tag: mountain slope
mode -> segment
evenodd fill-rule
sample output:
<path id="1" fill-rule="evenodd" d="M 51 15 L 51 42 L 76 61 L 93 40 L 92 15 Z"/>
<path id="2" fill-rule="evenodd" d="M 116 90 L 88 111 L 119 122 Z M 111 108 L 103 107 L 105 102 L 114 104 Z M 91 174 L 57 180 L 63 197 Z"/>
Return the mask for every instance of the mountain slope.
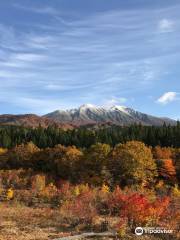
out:
<path id="1" fill-rule="evenodd" d="M 76 109 L 64 110 L 58 110 L 51 113 L 46 114 L 44 117 L 51 119 L 52 119 L 58 122 L 72 124 L 78 126 L 90 124 L 98 124 L 109 123 L 119 125 L 129 125 L 135 123 L 140 123 L 144 125 L 154 125 L 159 126 L 164 124 L 164 123 L 173 125 L 176 124 L 176 121 L 171 119 L 165 118 L 160 118 L 143 113 L 136 111 L 133 109 L 127 107 L 121 106 L 114 106 L 108 109 L 100 107 L 97 107 L 90 104 L 85 104 L 87 105 L 83 105 Z"/>
<path id="2" fill-rule="evenodd" d="M 39 126 L 40 125 L 45 128 L 49 126 L 50 126 L 54 125 L 60 128 L 69 129 L 67 128 L 72 128 L 72 126 L 68 124 L 64 123 L 60 123 L 58 120 L 58 122 L 52 119 L 49 119 L 45 117 L 41 117 L 34 114 L 15 115 L 7 114 L 2 114 L 4 115 L 0 115 L 0 125 L 10 125 L 21 126 L 30 127 L 34 127 L 34 128 Z"/>

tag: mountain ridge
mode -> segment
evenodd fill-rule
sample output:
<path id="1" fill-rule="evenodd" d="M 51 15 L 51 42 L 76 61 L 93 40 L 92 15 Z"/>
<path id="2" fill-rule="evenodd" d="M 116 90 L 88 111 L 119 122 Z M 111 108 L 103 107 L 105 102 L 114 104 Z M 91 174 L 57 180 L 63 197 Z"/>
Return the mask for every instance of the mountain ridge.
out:
<path id="1" fill-rule="evenodd" d="M 57 110 L 52 112 L 45 115 L 43 116 L 49 119 L 52 119 L 58 122 L 72 124 L 76 126 L 78 126 L 90 124 L 109 123 L 117 125 L 128 125 L 136 123 L 140 123 L 143 125 L 155 125 L 159 126 L 164 124 L 164 123 L 172 125 L 176 124 L 176 121 L 172 119 L 166 117 L 160 118 L 162 117 L 157 117 L 152 115 L 140 112 L 128 107 L 124 106 L 120 106 L 116 105 L 108 108 L 104 107 L 95 106 L 91 104 L 85 104 L 78 107 L 80 108 L 76 108 L 65 110 Z"/>
<path id="2" fill-rule="evenodd" d="M 66 129 L 70 129 L 82 126 L 89 126 L 93 125 L 97 126 L 114 125 L 126 126 L 137 123 L 137 124 L 161 126 L 165 123 L 167 124 L 174 125 L 177 123 L 175 120 L 165 117 L 161 118 L 140 112 L 128 107 L 115 105 L 108 108 L 104 107 L 95 106 L 91 104 L 85 104 L 77 108 L 70 109 L 66 110 L 56 110 L 50 113 L 46 114 L 42 116 L 39 116 L 35 114 L 4 114 L 0 115 L 0 126 L 7 125 L 12 125 L 19 126 L 32 127 L 36 128 L 40 125 L 45 128 L 49 126 L 55 126 L 59 128 Z"/>
<path id="3" fill-rule="evenodd" d="M 39 126 L 40 124 L 43 128 L 47 128 L 49 126 L 55 126 L 59 128 L 68 129 L 70 129 L 74 127 L 70 125 L 65 123 L 61 123 L 56 121 L 52 119 L 49 119 L 45 117 L 36 115 L 37 114 L 3 114 L 1 115 L 0 116 L 0 124 L 1 126 L 5 125 L 22 126 L 27 127 L 31 127 L 35 128 Z"/>

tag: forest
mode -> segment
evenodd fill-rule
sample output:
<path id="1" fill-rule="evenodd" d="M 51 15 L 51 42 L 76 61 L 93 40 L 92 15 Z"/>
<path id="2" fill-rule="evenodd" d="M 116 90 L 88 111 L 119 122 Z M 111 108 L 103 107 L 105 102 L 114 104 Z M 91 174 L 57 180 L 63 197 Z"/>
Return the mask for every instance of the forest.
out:
<path id="1" fill-rule="evenodd" d="M 100 186 L 104 183 L 112 187 L 116 185 L 120 185 L 123 187 L 129 185 L 137 185 L 148 184 L 149 187 L 162 178 L 169 186 L 177 183 L 180 178 L 179 160 L 180 156 L 180 148 L 164 147 L 157 146 L 153 148 L 147 146 L 143 143 L 138 141 L 129 141 L 123 144 L 118 144 L 113 147 L 107 144 L 97 143 L 85 149 L 80 149 L 75 146 L 70 146 L 66 147 L 59 144 L 52 148 L 41 149 L 31 142 L 24 144 L 18 145 L 10 149 L 5 149 L 1 148 L 0 163 L 0 168 L 8 170 L 15 169 L 31 169 L 35 172 L 39 172 L 53 176 L 54 180 L 59 179 L 63 179 L 75 184 L 84 182 L 96 186 Z"/>
<path id="2" fill-rule="evenodd" d="M 135 124 L 130 126 L 117 126 L 97 127 L 91 127 L 93 126 L 76 128 L 72 130 L 65 130 L 58 128 L 54 126 L 49 126 L 48 128 L 44 128 L 40 126 L 37 128 L 29 128 L 21 126 L 0 126 L 0 147 L 7 148 L 11 148 L 22 143 L 32 142 L 40 148 L 53 147 L 58 144 L 69 146 L 73 145 L 79 148 L 87 148 L 94 144 L 99 142 L 108 144 L 113 147 L 119 143 L 124 143 L 132 140 L 141 141 L 150 146 L 154 147 L 158 145 L 164 147 L 180 147 L 180 122 L 177 122 L 177 126 L 172 126 L 164 124 L 163 126 L 144 126 L 139 124 Z"/>

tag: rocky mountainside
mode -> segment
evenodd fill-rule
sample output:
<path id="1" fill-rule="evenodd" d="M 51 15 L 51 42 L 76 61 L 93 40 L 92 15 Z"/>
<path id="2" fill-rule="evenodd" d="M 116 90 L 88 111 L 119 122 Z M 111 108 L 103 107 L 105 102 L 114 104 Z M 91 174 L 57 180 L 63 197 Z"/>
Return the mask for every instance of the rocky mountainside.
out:
<path id="1" fill-rule="evenodd" d="M 164 124 L 164 123 L 173 125 L 176 124 L 176 121 L 168 118 L 161 118 L 149 115 L 124 106 L 114 106 L 109 108 L 97 107 L 90 104 L 85 104 L 87 105 L 83 105 L 76 109 L 64 110 L 57 110 L 53 112 L 49 113 L 44 116 L 45 117 L 49 119 L 52 119 L 58 122 L 71 124 L 77 126 L 92 124 L 101 124 L 108 123 L 118 125 L 129 125 L 135 123 L 140 123 L 144 125 L 154 125 L 159 126 Z"/>
<path id="2" fill-rule="evenodd" d="M 97 107 L 90 104 L 85 104 L 87 105 L 83 105 L 76 109 L 64 110 L 58 110 L 47 114 L 43 116 L 40 116 L 33 114 L 16 115 L 6 114 L 0 115 L 0 125 L 12 125 L 30 127 L 37 127 L 40 125 L 45 128 L 49 126 L 54 125 L 60 128 L 67 129 L 73 129 L 71 128 L 87 125 L 103 126 L 106 125 L 129 125 L 135 123 L 140 123 L 143 125 L 154 125 L 159 126 L 164 124 L 164 123 L 173 125 L 176 124 L 176 121 L 168 118 L 160 118 L 143 113 L 127 107 L 121 106 L 114 106 L 109 108 Z"/>
<path id="3" fill-rule="evenodd" d="M 15 115 L 8 114 L 2 114 L 4 115 L 0 115 L 0 125 L 12 125 L 29 127 L 33 127 L 35 128 L 39 126 L 40 125 L 45 128 L 52 125 L 56 126 L 60 128 L 68 129 L 72 128 L 72 126 L 66 123 L 61 123 L 58 121 L 44 117 L 41 117 L 34 114 Z"/>

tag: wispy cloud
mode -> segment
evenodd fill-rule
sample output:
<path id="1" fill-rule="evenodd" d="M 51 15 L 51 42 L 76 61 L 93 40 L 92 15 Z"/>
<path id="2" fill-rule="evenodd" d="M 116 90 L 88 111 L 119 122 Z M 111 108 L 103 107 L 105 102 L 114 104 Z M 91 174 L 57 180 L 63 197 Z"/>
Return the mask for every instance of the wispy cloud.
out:
<path id="1" fill-rule="evenodd" d="M 17 4 L 13 4 L 14 7 L 21 10 L 32 12 L 43 14 L 47 14 L 54 15 L 58 14 L 59 12 L 56 8 L 48 6 L 39 7 L 35 6 L 37 7 L 27 6 L 22 5 L 15 3 Z"/>
<path id="2" fill-rule="evenodd" d="M 29 6 L 21 5 L 23 6 L 16 5 L 15 10 L 27 12 L 27 15 L 32 16 L 30 23 L 28 17 L 23 21 L 18 21 L 11 25 L 6 22 L 0 24 L 0 81 L 6 82 L 0 90 L 0 95 L 5 91 L 11 93 L 11 87 L 16 81 L 16 88 L 17 94 L 14 99 L 8 100 L 13 102 L 20 98 L 24 99 L 27 94 L 29 100 L 20 101 L 19 103 L 36 108 L 35 103 L 32 99 L 36 100 L 38 106 L 44 106 L 42 102 L 54 101 L 49 107 L 56 108 L 55 100 L 62 99 L 57 103 L 66 105 L 67 99 L 75 105 L 85 102 L 91 102 L 94 104 L 128 104 L 133 97 L 137 98 L 142 94 L 146 100 L 145 91 L 156 89 L 166 81 L 168 74 L 172 74 L 173 68 L 179 60 L 180 43 L 176 40 L 180 38 L 180 32 L 176 30 L 178 26 L 179 13 L 180 7 L 152 10 L 147 8 L 144 10 L 136 8 L 123 10 L 120 7 L 110 11 L 95 11 L 75 17 L 71 15 L 71 10 L 65 12 L 61 12 L 61 8 L 55 8 L 52 3 L 49 6 L 32 4 Z M 173 30 L 173 34 L 160 34 L 158 33 L 172 32 Z M 177 19 L 175 22 L 174 14 Z M 7 100 L 5 96 L 3 101 Z"/>
<path id="3" fill-rule="evenodd" d="M 63 12 L 62 12 L 58 9 L 54 7 L 50 6 L 46 5 L 48 6 L 34 6 L 36 7 L 30 6 L 26 6 L 22 5 L 15 3 L 17 4 L 13 4 L 14 7 L 20 10 L 22 10 L 26 12 L 30 12 L 36 14 L 47 15 L 48 17 L 48 15 L 54 18 L 58 21 L 62 23 L 63 24 L 67 25 L 69 23 L 67 22 L 66 22 L 62 16 Z"/>
<path id="4" fill-rule="evenodd" d="M 38 54 L 30 53 L 19 53 L 21 54 L 16 54 L 11 57 L 18 60 L 25 61 L 26 63 L 26 61 L 30 62 L 29 61 L 31 62 L 36 61 L 34 62 L 39 61 L 41 61 L 47 58 L 46 57 L 46 56 Z"/>
<path id="5" fill-rule="evenodd" d="M 63 81 L 61 85 L 59 84 L 52 84 L 52 83 L 45 86 L 45 89 L 55 91 L 69 91 L 81 89 L 85 89 L 89 87 L 92 87 L 93 86 L 93 82 L 92 84 L 79 84 L 81 83 L 74 85 L 71 84 L 67 85 L 63 84 Z"/>
<path id="6" fill-rule="evenodd" d="M 179 99 L 178 97 L 178 93 L 176 92 L 167 92 L 165 93 L 159 98 L 157 100 L 158 103 L 165 105 L 171 102 L 175 101 Z"/>

